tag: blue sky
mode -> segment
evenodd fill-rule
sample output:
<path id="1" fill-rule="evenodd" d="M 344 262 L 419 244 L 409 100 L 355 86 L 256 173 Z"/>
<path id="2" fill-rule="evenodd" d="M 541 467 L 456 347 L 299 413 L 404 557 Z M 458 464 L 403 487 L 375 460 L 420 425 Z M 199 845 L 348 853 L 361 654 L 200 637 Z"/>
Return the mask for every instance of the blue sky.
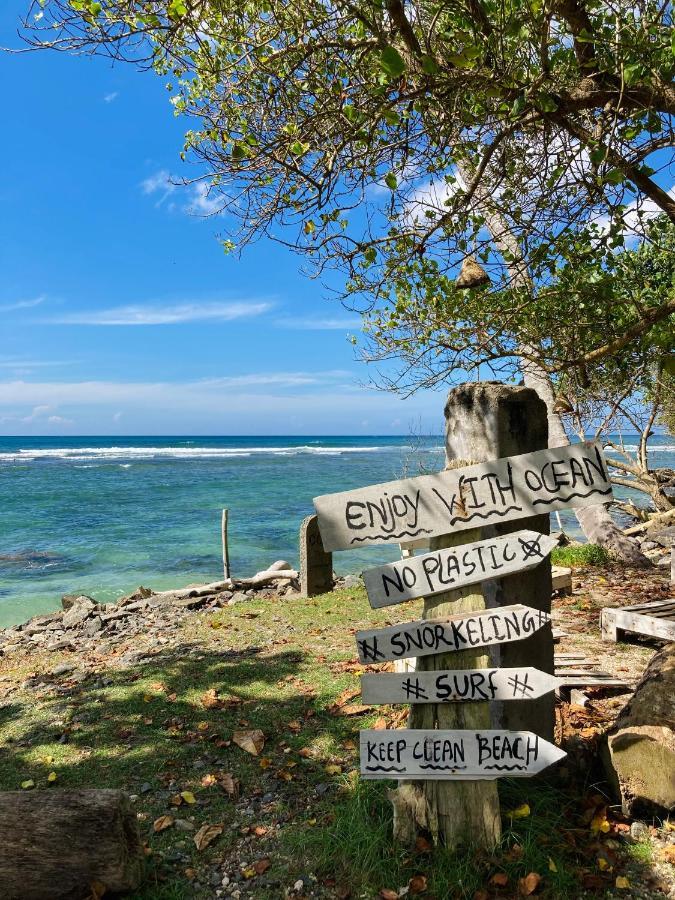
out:
<path id="1" fill-rule="evenodd" d="M 174 117 L 162 78 L 100 59 L 33 52 L 20 55 L 0 54 L 0 75 L 5 86 L 3 139 L 0 143 L 0 322 L 0 434 L 407 434 L 411 428 L 439 433 L 442 429 L 443 392 L 427 392 L 406 400 L 364 387 L 370 377 L 347 338 L 358 331 L 358 318 L 342 309 L 321 285 L 300 275 L 301 259 L 265 240 L 248 248 L 241 259 L 226 257 L 216 237 L 222 228 L 217 217 L 205 217 L 209 202 L 193 188 L 173 188 L 166 179 L 196 174 L 178 158 L 186 123 Z M 0 6 L 0 45 L 17 47 L 16 26 L 29 0 L 6 0 Z"/>

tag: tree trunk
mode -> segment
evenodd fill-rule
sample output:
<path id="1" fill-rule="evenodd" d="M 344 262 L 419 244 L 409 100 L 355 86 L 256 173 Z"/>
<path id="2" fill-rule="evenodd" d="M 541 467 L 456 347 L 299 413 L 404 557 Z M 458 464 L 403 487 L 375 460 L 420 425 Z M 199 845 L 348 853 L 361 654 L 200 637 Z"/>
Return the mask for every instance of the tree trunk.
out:
<path id="1" fill-rule="evenodd" d="M 575 511 L 582 530 L 588 541 L 604 547 L 624 563 L 638 567 L 651 567 L 651 563 L 631 540 L 624 535 L 613 521 L 606 507 L 600 504 Z M 485 223 L 492 236 L 496 247 L 505 260 L 511 279 L 512 287 L 533 290 L 532 280 L 517 237 L 491 201 L 490 193 L 480 184 L 474 195 L 477 203 L 485 217 Z M 561 417 L 554 409 L 555 397 L 552 381 L 546 371 L 530 361 L 521 363 L 525 384 L 534 389 L 545 403 L 548 411 L 549 435 L 549 447 L 569 445 L 569 441 Z M 473 182 L 472 174 L 464 164 L 458 164 L 458 172 L 465 185 Z M 537 356 L 531 353 L 525 353 L 525 357 Z"/>
<path id="2" fill-rule="evenodd" d="M 621 800 L 625 814 L 649 814 L 673 810 L 675 806 L 675 643 L 669 643 L 652 658 L 631 699 L 621 712 L 607 738 L 607 744 L 603 755 L 608 776 Z"/>
<path id="3" fill-rule="evenodd" d="M 441 843 L 452 849 L 463 843 L 474 850 L 478 847 L 491 850 L 499 843 L 501 832 L 500 814 L 496 780 L 426 780 L 415 782 L 401 782 L 398 789 L 390 792 L 394 813 L 394 838 L 405 845 L 412 845 L 420 831 L 430 834 L 435 843 Z M 491 725 L 490 702 L 471 703 L 417 704 L 411 707 L 408 727 L 415 729 L 489 729 Z M 480 585 L 425 598 L 423 619 L 427 620 L 464 612 L 468 613 L 486 608 Z M 439 654 L 417 658 L 417 671 L 486 668 L 491 664 L 487 648 L 445 654 Z M 481 529 L 431 539 L 431 549 L 439 549 L 481 539 Z"/>
<path id="4" fill-rule="evenodd" d="M 107 893 L 130 891 L 138 887 L 141 877 L 143 854 L 135 813 L 130 807 L 126 795 L 116 790 L 50 790 L 41 791 L 0 792 L 0 896 L 5 900 L 81 900 L 93 894 L 92 885 L 104 886 Z"/>
<path id="5" fill-rule="evenodd" d="M 612 519 L 606 506 L 599 505 L 576 509 L 575 513 L 584 534 L 588 541 L 605 548 L 623 563 L 636 567 L 651 568 L 652 564 L 633 541 L 622 532 Z M 549 428 L 549 447 L 565 446 L 570 443 L 560 415 L 554 409 L 555 398 L 553 386 L 547 373 L 531 362 L 527 362 L 523 367 L 525 385 L 532 387 L 546 404 Z"/>

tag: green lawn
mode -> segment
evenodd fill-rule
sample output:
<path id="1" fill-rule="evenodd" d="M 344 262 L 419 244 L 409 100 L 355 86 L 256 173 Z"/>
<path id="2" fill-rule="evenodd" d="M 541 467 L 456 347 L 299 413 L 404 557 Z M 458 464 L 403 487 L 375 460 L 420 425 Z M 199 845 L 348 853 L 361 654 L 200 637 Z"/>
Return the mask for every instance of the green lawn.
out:
<path id="1" fill-rule="evenodd" d="M 409 618 L 412 610 L 372 612 L 361 589 L 350 589 L 316 598 L 260 600 L 185 619 L 179 644 L 151 663 L 123 670 L 109 668 L 60 694 L 56 684 L 68 685 L 68 679 L 10 693 L 0 711 L 0 788 L 8 790 L 32 779 L 37 790 L 73 787 L 117 787 L 135 795 L 140 828 L 148 846 L 147 878 L 137 900 L 165 900 L 214 896 L 215 869 L 240 873 L 242 896 L 280 899 L 299 877 L 316 878 L 316 896 L 375 897 L 382 888 L 400 889 L 415 875 L 427 876 L 427 898 L 473 898 L 476 891 L 487 890 L 490 898 L 516 896 L 518 880 L 533 872 L 543 876 L 536 895 L 555 898 L 582 897 L 581 879 L 591 873 L 611 888 L 616 873 L 601 873 L 595 867 L 588 813 L 603 800 L 576 783 L 561 789 L 559 780 L 540 778 L 500 783 L 503 811 L 529 804 L 530 815 L 513 819 L 505 812 L 503 845 L 491 856 L 470 848 L 455 854 L 421 845 L 413 852 L 392 843 L 388 783 L 361 782 L 358 777 L 358 731 L 384 716 L 390 721 L 400 711 L 386 707 L 345 716 L 332 707 L 344 692 L 358 690 L 361 668 L 355 658 L 353 629 Z M 207 848 L 199 852 L 193 842 L 194 833 L 174 826 L 155 834 L 152 822 L 167 814 L 195 825 L 223 823 L 223 833 Z M 232 742 L 235 731 L 262 730 L 266 745 L 256 757 Z M 6 684 L 26 678 L 28 667 L 9 658 L 0 662 Z M 33 656 L 30 672 L 47 672 L 65 656 Z M 240 796 L 232 798 L 222 786 L 224 774 L 239 780 Z M 499 872 L 509 877 L 505 887 L 489 883 Z"/>

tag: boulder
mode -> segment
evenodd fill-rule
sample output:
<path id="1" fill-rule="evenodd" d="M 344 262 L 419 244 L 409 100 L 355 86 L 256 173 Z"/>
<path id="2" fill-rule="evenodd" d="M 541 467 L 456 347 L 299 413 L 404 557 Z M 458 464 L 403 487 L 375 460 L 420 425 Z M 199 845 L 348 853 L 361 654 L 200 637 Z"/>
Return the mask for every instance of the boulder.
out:
<path id="1" fill-rule="evenodd" d="M 96 603 L 93 599 L 87 595 L 79 594 L 67 594 L 62 596 L 61 601 L 62 607 L 64 611 L 71 609 L 75 604 L 87 600 L 92 603 Z"/>
<path id="2" fill-rule="evenodd" d="M 68 629 L 76 627 L 83 623 L 97 608 L 96 604 L 90 597 L 82 596 L 67 610 L 63 613 L 62 624 L 64 629 Z"/>
<path id="3" fill-rule="evenodd" d="M 603 751 L 603 758 L 608 778 L 621 802 L 624 813 L 631 816 L 667 812 L 675 810 L 675 643 L 669 643 L 652 658 L 632 697 L 619 714 L 613 728 L 608 733 Z"/>

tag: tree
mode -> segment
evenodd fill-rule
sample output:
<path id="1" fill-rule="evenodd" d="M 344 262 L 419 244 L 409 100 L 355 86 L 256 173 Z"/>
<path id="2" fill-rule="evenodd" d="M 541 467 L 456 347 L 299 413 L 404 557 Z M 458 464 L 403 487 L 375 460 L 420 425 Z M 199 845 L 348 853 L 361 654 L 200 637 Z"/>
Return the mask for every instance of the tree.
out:
<path id="1" fill-rule="evenodd" d="M 266 234 L 308 255 L 319 272 L 332 265 L 344 274 L 346 299 L 366 314 L 370 333 L 383 353 L 404 360 L 404 378 L 432 360 L 437 379 L 489 365 L 505 376 L 521 370 L 547 401 L 553 441 L 567 441 L 555 404 L 554 375 L 567 372 L 582 385 L 604 361 L 638 342 L 675 312 L 673 291 L 637 304 L 631 296 L 598 296 L 590 283 L 583 307 L 573 290 L 580 261 L 595 260 L 597 283 L 628 229 L 639 231 L 656 211 L 675 221 L 675 202 L 660 181 L 672 158 L 674 98 L 670 5 L 652 2 L 600 4 L 593 0 L 512 0 L 505 6 L 490 0 L 297 0 L 53 0 L 35 2 L 27 37 L 36 46 L 107 54 L 149 66 L 170 79 L 173 107 L 193 122 L 183 148 L 222 205 L 227 250 Z M 622 547 L 609 518 L 600 507 L 579 513 L 587 536 Z M 481 264 L 486 286 L 477 291 L 456 288 L 456 271 Z"/>
<path id="2" fill-rule="evenodd" d="M 505 6 L 489 0 L 414 0 L 301 0 L 295 3 L 269 0 L 40 0 L 30 39 L 40 46 L 105 53 L 147 64 L 170 78 L 174 108 L 194 121 L 184 146 L 226 211 L 228 239 L 244 243 L 266 233 L 307 253 L 319 267 L 336 264 L 347 276 L 347 293 L 360 307 L 370 307 L 382 328 L 395 328 L 400 308 L 432 308 L 445 323 L 448 367 L 470 369 L 488 361 L 515 368 L 517 351 L 532 347 L 545 371 L 584 370 L 637 339 L 675 311 L 672 294 L 645 306 L 588 304 L 580 321 L 577 303 L 566 291 L 565 269 L 572 273 L 579 257 L 594 255 L 600 266 L 623 240 L 623 231 L 659 209 L 675 222 L 675 201 L 660 183 L 656 169 L 665 170 L 672 159 L 674 98 L 670 3 L 580 0 L 513 0 Z M 478 188 L 485 187 L 506 228 L 516 237 L 535 289 L 505 294 L 515 277 L 507 255 L 495 254 Z M 466 310 L 467 294 L 451 290 L 457 266 L 471 253 L 488 269 L 493 285 Z M 561 324 L 568 325 L 569 341 L 550 340 Z"/>

